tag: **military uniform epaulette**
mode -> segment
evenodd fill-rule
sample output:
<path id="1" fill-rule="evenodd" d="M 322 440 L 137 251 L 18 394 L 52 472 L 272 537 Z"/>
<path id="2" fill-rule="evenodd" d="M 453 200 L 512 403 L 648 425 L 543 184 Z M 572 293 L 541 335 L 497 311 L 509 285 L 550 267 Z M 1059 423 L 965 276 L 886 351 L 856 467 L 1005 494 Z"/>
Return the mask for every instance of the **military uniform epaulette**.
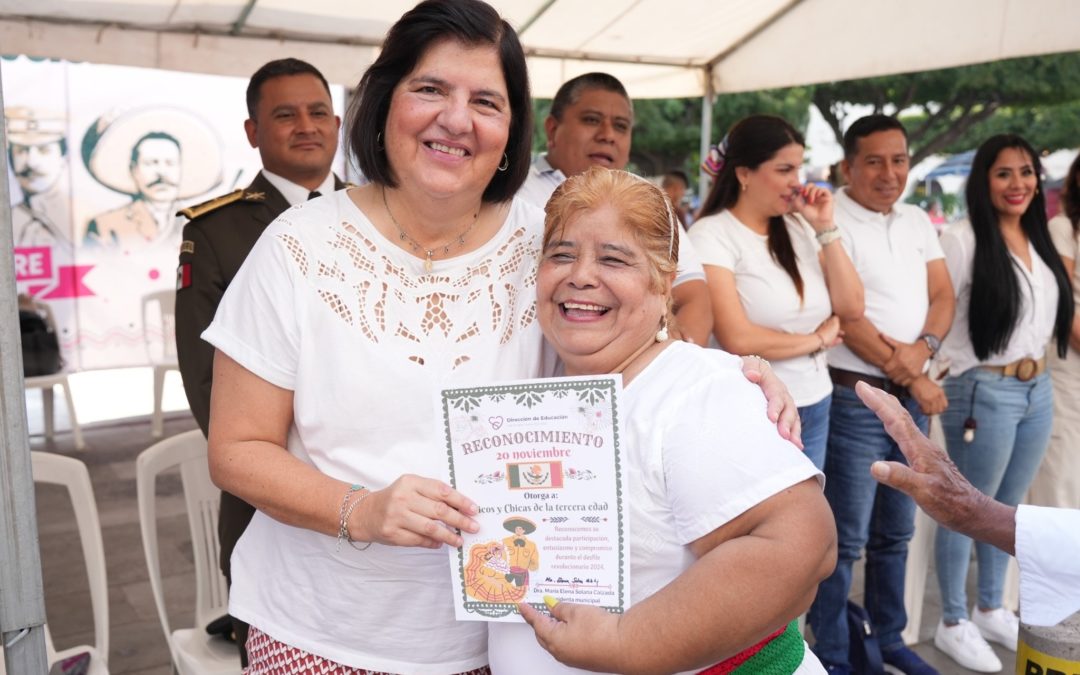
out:
<path id="1" fill-rule="evenodd" d="M 240 200 L 256 202 L 264 201 L 266 197 L 266 192 L 246 191 L 242 189 L 238 189 L 230 193 L 216 197 L 205 202 L 179 210 L 177 214 L 192 220 L 212 212 L 220 208 Z"/>

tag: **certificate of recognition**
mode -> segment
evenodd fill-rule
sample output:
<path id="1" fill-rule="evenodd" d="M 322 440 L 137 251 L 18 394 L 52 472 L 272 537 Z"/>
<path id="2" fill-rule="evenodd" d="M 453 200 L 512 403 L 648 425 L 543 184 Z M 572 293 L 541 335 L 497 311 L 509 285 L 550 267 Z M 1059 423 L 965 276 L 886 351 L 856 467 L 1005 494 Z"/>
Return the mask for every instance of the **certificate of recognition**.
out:
<path id="1" fill-rule="evenodd" d="M 542 596 L 598 606 L 612 612 L 623 612 L 629 590 L 628 530 L 618 412 L 618 397 L 622 387 L 620 374 L 594 377 L 545 378 L 480 387 L 442 390 L 441 402 L 451 485 L 478 504 L 481 529 L 477 534 L 462 533 L 464 544 L 460 549 L 449 548 L 457 618 L 461 620 L 522 621 L 515 605 L 524 601 L 546 612 Z"/>

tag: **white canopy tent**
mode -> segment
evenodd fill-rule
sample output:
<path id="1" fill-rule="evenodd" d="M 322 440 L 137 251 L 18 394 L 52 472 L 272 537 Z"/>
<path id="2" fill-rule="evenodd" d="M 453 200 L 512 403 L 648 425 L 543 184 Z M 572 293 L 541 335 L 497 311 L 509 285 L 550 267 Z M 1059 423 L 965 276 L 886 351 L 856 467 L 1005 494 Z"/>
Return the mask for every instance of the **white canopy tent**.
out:
<path id="1" fill-rule="evenodd" d="M 495 0 L 491 2 L 517 29 L 527 50 L 534 96 L 550 97 L 565 79 L 592 70 L 610 71 L 626 84 L 632 97 L 705 97 L 703 139 L 709 138 L 709 104 L 714 94 L 754 90 L 947 67 L 1037 54 L 1080 50 L 1080 2 L 1071 0 L 616 0 Z M 266 61 L 288 55 L 312 61 L 335 83 L 353 85 L 373 58 L 388 27 L 415 2 L 409 0 L 0 0 L 0 53 L 247 77 Z M 8 672 L 44 675 L 43 602 L 18 341 L 11 227 L 6 181 L 0 181 L 0 440 L 0 623 Z M 6 153 L 0 153 L 0 174 L 6 173 Z M 7 144 L 0 128 L 0 147 Z"/>
<path id="2" fill-rule="evenodd" d="M 1080 48 L 1080 3 L 1069 0 L 562 0 L 493 0 L 492 4 L 517 28 L 528 52 L 534 95 L 548 98 L 567 78 L 591 70 L 609 71 L 624 81 L 633 97 L 692 97 L 938 68 Z M 372 59 L 388 27 L 415 2 L 407 0 L 0 0 L 0 52 L 5 53 L 246 77 L 265 61 L 287 54 L 312 60 L 333 82 L 352 86 Z"/>

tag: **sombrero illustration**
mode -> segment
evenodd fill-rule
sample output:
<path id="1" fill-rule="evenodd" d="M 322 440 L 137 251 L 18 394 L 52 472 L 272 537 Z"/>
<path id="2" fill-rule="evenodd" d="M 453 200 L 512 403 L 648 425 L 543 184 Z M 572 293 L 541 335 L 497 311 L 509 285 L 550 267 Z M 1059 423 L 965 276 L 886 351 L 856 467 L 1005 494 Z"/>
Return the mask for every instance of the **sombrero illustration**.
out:
<path id="1" fill-rule="evenodd" d="M 86 132 L 82 144 L 82 158 L 89 172 L 98 182 L 112 190 L 133 196 L 138 193 L 130 169 L 133 149 L 140 140 L 152 133 L 166 134 L 176 140 L 180 148 L 181 160 L 181 172 L 178 198 L 183 199 L 206 193 L 222 183 L 222 161 L 221 144 L 216 134 L 207 122 L 193 113 L 180 108 L 156 106 L 130 110 L 119 114 L 106 114 L 97 119 Z"/>
<path id="2" fill-rule="evenodd" d="M 515 532 L 517 527 L 522 527 L 525 534 L 530 534 L 536 530 L 536 524 L 528 519 L 520 516 L 516 516 L 504 520 L 503 527 L 511 533 Z"/>

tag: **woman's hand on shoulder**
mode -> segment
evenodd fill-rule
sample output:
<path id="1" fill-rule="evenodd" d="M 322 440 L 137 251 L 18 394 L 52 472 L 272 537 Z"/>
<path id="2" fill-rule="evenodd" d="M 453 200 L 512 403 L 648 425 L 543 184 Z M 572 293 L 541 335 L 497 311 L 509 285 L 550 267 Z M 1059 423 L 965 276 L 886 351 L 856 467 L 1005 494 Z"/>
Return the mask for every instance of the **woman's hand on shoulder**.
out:
<path id="1" fill-rule="evenodd" d="M 348 528 L 355 541 L 376 542 L 388 545 L 437 548 L 445 544 L 456 547 L 462 545 L 462 539 L 457 530 L 475 533 L 480 525 L 471 518 L 479 512 L 477 505 L 442 481 L 406 473 L 385 489 L 372 492 L 352 517 Z"/>
<path id="2" fill-rule="evenodd" d="M 806 184 L 796 195 L 793 201 L 794 210 L 805 218 L 811 225 L 817 234 L 834 227 L 833 206 L 833 195 L 828 189 L 812 184 Z"/>
<path id="3" fill-rule="evenodd" d="M 802 450 L 801 431 L 801 422 L 795 402 L 786 386 L 775 373 L 765 359 L 755 356 L 742 356 L 742 370 L 745 377 L 751 382 L 759 386 L 767 399 L 767 414 L 770 420 L 776 423 L 781 437 L 790 441 Z"/>

